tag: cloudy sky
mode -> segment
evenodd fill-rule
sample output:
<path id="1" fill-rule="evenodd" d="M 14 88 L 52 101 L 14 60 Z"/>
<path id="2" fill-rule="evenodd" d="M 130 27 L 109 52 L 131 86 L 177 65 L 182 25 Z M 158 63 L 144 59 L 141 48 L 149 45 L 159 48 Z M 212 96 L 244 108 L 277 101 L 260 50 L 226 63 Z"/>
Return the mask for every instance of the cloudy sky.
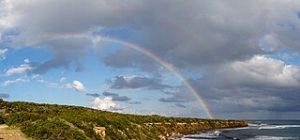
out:
<path id="1" fill-rule="evenodd" d="M 157 114 L 171 116 L 200 117 L 209 117 L 206 106 L 215 118 L 262 119 L 299 119 L 300 113 L 300 2 L 296 0 L 250 0 L 246 1 L 234 0 L 96 0 L 0 0 L 0 98 L 11 101 L 28 101 L 33 102 L 78 105 L 104 110 L 128 113 L 145 114 Z M 204 101 L 206 105 L 201 104 L 199 97 Z"/>

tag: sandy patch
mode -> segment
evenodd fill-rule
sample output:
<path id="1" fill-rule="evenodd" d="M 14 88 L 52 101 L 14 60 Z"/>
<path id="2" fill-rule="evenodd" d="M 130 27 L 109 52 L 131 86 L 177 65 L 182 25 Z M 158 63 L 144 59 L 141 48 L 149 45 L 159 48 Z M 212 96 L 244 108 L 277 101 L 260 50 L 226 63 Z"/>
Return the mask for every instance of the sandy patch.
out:
<path id="1" fill-rule="evenodd" d="M 5 125 L 0 125 L 0 139 L 3 140 L 28 140 L 20 130 L 16 128 L 9 128 L 7 125 L 3 124 Z"/>

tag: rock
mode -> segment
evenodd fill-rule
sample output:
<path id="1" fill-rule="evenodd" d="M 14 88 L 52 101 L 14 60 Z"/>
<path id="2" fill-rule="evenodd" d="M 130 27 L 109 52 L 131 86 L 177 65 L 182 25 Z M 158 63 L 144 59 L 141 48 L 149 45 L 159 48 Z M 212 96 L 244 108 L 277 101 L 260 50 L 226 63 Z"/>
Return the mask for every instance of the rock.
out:
<path id="1" fill-rule="evenodd" d="M 97 134 L 102 138 L 100 139 L 105 139 L 106 133 L 105 132 L 106 128 L 104 127 L 94 127 L 94 130 L 96 133 Z"/>

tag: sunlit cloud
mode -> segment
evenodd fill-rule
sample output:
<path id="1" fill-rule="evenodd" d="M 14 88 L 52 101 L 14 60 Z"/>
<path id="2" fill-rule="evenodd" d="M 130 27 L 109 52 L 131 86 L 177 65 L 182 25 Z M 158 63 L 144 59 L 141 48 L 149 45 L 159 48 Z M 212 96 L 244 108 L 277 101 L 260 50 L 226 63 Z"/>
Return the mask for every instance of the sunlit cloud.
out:
<path id="1" fill-rule="evenodd" d="M 85 92 L 86 91 L 85 87 L 80 81 L 74 80 L 72 84 L 72 87 L 76 90 L 80 92 Z"/>

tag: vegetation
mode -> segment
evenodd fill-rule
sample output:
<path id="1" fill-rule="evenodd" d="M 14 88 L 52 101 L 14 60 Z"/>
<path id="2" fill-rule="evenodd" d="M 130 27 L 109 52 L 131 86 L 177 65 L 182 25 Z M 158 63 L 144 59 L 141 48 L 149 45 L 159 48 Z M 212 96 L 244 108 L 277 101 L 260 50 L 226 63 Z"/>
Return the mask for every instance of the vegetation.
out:
<path id="1" fill-rule="evenodd" d="M 237 127 L 247 125 L 241 121 L 236 121 L 226 122 L 218 120 L 210 120 L 186 118 L 171 118 L 154 115 L 150 116 L 146 116 L 114 113 L 87 108 L 72 106 L 53 105 L 45 104 L 40 104 L 21 102 L 7 102 L 0 99 L 0 124 L 4 123 L 11 126 L 19 127 L 23 133 L 29 137 L 36 139 L 67 140 L 71 139 L 84 140 L 91 140 L 104 139 L 111 140 L 120 139 L 118 140 L 127 139 L 162 139 L 171 136 L 195 132 L 201 130 L 225 127 Z M 97 126 L 105 129 L 104 135 L 99 133 L 94 130 Z M 202 123 L 196 126 L 195 123 Z M 222 126 L 218 124 L 219 122 L 223 125 Z"/>

